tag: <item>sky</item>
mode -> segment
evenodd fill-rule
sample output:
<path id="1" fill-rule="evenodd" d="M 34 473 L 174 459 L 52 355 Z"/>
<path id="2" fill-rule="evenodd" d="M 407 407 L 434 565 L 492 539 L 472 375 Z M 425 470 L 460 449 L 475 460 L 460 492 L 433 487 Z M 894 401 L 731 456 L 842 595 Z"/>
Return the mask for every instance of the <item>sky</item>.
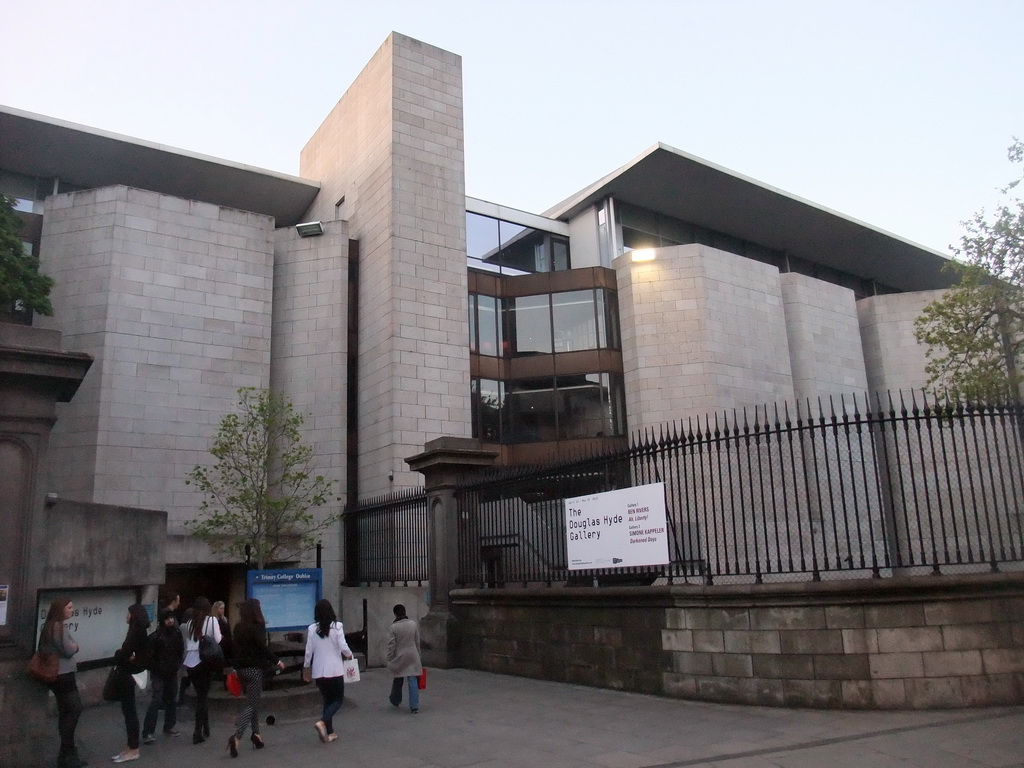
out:
<path id="1" fill-rule="evenodd" d="M 8 3 L 4 10 L 6 66 L 0 80 L 0 104 L 239 163 L 297 175 L 299 151 L 392 30 L 459 54 L 463 64 L 467 195 L 539 214 L 660 142 L 943 253 L 960 240 L 960 222 L 1000 201 L 999 189 L 1015 176 L 1005 151 L 1015 136 L 1024 137 L 1024 1 L 1012 0 L 495 0 L 344 0 L 123 2 L 119 0 Z"/>

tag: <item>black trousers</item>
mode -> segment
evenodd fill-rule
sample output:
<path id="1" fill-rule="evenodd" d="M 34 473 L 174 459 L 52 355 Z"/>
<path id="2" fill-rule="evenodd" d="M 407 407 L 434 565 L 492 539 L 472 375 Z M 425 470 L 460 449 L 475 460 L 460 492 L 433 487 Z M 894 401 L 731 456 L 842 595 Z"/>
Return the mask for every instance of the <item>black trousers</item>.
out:
<path id="1" fill-rule="evenodd" d="M 129 673 L 125 671 L 121 687 L 121 696 L 120 700 L 122 712 L 124 717 L 127 736 L 127 747 L 132 750 L 138 749 L 140 744 L 140 726 L 136 703 L 136 683 Z"/>
<path id="2" fill-rule="evenodd" d="M 49 686 L 55 697 L 58 716 L 58 731 L 60 739 L 59 758 L 63 761 L 77 754 L 75 744 L 75 734 L 78 722 L 83 709 L 74 672 L 59 675 L 57 680 Z"/>
<path id="3" fill-rule="evenodd" d="M 209 733 L 209 722 L 208 697 L 211 684 L 212 671 L 207 664 L 201 662 L 195 667 L 187 669 L 188 675 L 196 694 L 195 722 L 194 733 L 199 734 Z"/>

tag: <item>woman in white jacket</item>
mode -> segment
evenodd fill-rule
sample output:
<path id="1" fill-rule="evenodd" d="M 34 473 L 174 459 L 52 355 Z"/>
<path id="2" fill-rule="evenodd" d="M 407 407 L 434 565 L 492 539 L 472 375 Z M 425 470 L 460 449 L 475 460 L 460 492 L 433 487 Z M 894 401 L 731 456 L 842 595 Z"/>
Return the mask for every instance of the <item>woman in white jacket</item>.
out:
<path id="1" fill-rule="evenodd" d="M 345 639 L 342 623 L 338 621 L 330 600 L 322 599 L 316 603 L 314 611 L 315 622 L 308 627 L 304 663 L 304 668 L 311 668 L 311 677 L 315 680 L 323 700 L 322 718 L 313 724 L 322 743 L 337 741 L 333 726 L 333 717 L 341 707 L 344 696 L 344 668 L 343 659 L 352 659 L 353 655 Z"/>

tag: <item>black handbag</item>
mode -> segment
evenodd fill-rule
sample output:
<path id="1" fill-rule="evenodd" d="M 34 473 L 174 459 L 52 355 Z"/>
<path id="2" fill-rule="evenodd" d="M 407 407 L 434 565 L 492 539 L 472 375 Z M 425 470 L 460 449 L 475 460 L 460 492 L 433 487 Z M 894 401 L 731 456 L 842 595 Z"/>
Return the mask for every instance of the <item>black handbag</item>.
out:
<path id="1" fill-rule="evenodd" d="M 207 635 L 203 635 L 199 641 L 199 653 L 200 661 L 213 667 L 223 667 L 225 664 L 225 657 L 220 644 Z"/>
<path id="2" fill-rule="evenodd" d="M 115 666 L 110 669 L 102 691 L 102 699 L 109 702 L 116 701 L 120 701 L 123 695 L 123 687 L 125 679 L 125 673 L 119 666 Z"/>

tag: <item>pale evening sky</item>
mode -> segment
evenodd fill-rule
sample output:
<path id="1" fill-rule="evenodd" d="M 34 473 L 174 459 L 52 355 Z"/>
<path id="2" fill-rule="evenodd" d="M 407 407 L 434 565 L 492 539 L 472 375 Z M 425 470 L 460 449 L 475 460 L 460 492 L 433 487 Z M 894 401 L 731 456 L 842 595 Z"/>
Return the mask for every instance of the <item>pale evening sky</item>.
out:
<path id="1" fill-rule="evenodd" d="M 1004 152 L 1014 136 L 1024 137 L 1024 2 L 1017 0 L 560 0 L 302 1 L 178 0 L 172 3 L 59 0 L 9 3 L 4 11 L 6 69 L 0 81 L 0 104 L 258 167 L 297 175 L 299 150 L 392 29 L 463 56 L 468 195 L 538 213 L 636 157 L 658 141 L 942 252 L 959 237 L 959 222 L 995 200 L 1012 173 Z"/>

